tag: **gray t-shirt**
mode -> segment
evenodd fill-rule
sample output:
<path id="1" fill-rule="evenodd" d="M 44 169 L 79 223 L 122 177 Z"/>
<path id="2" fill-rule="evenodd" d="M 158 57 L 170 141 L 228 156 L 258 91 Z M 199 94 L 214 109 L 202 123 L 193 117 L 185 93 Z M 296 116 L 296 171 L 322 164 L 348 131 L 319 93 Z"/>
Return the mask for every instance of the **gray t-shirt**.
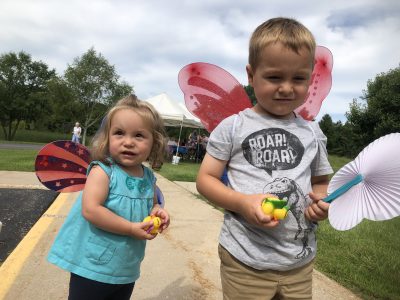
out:
<path id="1" fill-rule="evenodd" d="M 211 133 L 207 147 L 207 152 L 215 158 L 229 162 L 227 166 L 229 183 L 231 188 L 245 194 L 257 194 L 268 193 L 277 195 L 281 199 L 287 199 L 291 209 L 288 215 L 276 228 L 266 229 L 250 224 L 240 215 L 226 210 L 220 236 L 220 242 L 232 255 L 245 264 L 253 268 L 261 270 L 289 270 L 305 265 L 315 257 L 316 249 L 315 225 L 304 218 L 304 210 L 312 202 L 308 195 L 311 190 L 311 176 L 327 175 L 333 172 L 327 158 L 326 143 L 326 138 L 320 129 L 317 122 L 306 121 L 300 117 L 288 120 L 274 119 L 268 116 L 258 114 L 249 108 L 236 115 L 226 118 Z"/>

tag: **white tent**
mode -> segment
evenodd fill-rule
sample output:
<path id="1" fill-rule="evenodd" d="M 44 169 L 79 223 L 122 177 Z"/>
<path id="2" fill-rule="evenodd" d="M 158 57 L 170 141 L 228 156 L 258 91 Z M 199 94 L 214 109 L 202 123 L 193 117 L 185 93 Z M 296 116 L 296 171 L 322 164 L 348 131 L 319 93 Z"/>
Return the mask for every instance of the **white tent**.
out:
<path id="1" fill-rule="evenodd" d="M 199 119 L 195 117 L 188 111 L 183 103 L 179 103 L 173 100 L 172 100 L 167 94 L 163 93 L 154 97 L 144 100 L 152 104 L 161 116 L 164 121 L 164 126 L 177 127 L 203 128 L 204 128 Z"/>
<path id="2" fill-rule="evenodd" d="M 178 154 L 181 137 L 182 129 L 183 127 L 198 128 L 204 128 L 199 119 L 195 117 L 189 112 L 184 104 L 173 100 L 172 100 L 167 94 L 163 93 L 161 94 L 145 100 L 146 101 L 153 105 L 153 106 L 158 112 L 161 116 L 164 122 L 164 126 L 168 127 L 180 127 L 178 142 L 178 146 L 176 151 L 176 155 Z"/>

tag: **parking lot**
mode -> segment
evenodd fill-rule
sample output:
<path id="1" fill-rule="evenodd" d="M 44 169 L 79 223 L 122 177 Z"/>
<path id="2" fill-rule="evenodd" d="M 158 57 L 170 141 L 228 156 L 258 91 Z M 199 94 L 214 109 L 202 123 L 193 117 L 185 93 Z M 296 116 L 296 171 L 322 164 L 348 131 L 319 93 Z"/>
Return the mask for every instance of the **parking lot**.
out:
<path id="1" fill-rule="evenodd" d="M 44 213 L 58 195 L 58 193 L 49 190 L 33 189 L 16 189 L 0 188 L 0 222 L 2 222 L 2 229 L 0 233 L 0 264 L 4 262 L 7 257 L 24 237 L 30 229 Z"/>

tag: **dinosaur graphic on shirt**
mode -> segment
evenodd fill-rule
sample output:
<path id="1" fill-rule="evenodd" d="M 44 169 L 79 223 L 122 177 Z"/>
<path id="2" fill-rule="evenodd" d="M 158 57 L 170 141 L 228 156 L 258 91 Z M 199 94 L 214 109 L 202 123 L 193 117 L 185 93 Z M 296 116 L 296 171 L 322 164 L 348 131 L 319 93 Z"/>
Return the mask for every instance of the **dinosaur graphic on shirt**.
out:
<path id="1" fill-rule="evenodd" d="M 295 234 L 294 239 L 295 240 L 301 239 L 302 243 L 302 249 L 296 256 L 297 259 L 301 259 L 306 257 L 311 254 L 311 247 L 308 246 L 309 235 L 313 230 L 309 222 L 306 221 L 304 214 L 304 212 L 307 202 L 306 198 L 303 193 L 301 189 L 296 182 L 286 177 L 281 178 L 277 178 L 273 181 L 267 184 L 264 188 L 263 192 L 266 193 L 274 194 L 282 200 L 287 200 L 290 212 L 291 212 L 295 219 L 297 224 L 297 230 Z"/>

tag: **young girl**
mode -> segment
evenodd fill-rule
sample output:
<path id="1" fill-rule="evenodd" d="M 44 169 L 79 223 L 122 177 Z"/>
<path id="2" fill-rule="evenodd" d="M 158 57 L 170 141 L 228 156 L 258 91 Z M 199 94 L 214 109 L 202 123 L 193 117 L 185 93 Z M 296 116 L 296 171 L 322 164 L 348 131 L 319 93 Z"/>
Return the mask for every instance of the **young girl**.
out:
<path id="1" fill-rule="evenodd" d="M 134 285 L 140 274 L 140 264 L 144 257 L 146 241 L 155 238 L 148 229 L 152 222 L 141 222 L 147 215 L 158 216 L 162 221 L 160 233 L 169 226 L 169 214 L 158 205 L 155 193 L 155 177 L 150 169 L 141 164 L 148 159 L 152 162 L 162 162 L 164 154 L 164 130 L 162 119 L 150 104 L 141 101 L 132 95 L 121 100 L 108 112 L 104 126 L 95 137 L 91 151 L 93 160 L 88 169 L 88 175 L 84 190 L 78 198 L 60 231 L 48 255 L 48 261 L 70 272 L 69 299 L 130 299 Z"/>

